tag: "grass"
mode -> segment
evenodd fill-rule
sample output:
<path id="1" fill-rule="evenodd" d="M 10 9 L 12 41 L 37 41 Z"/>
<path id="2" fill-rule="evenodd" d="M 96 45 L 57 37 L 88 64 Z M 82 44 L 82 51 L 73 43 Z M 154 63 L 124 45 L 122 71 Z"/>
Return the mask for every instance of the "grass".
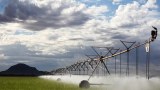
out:
<path id="1" fill-rule="evenodd" d="M 43 79 L 36 77 L 0 77 L 0 90 L 84 90 L 82 89 L 81 89 L 77 86 L 76 85 L 68 84 L 60 82 L 48 80 Z M 90 90 L 92 89 L 88 89 L 86 90 Z M 91 90 L 95 90 L 97 89 L 93 89 Z"/>

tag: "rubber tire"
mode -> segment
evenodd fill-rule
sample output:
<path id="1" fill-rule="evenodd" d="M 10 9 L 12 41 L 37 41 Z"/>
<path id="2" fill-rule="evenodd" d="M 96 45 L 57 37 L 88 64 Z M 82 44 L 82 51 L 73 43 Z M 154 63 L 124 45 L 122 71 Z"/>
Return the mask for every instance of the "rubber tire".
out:
<path id="1" fill-rule="evenodd" d="M 80 82 L 79 87 L 82 88 L 86 88 L 84 89 L 90 88 L 90 85 L 88 81 L 86 80 L 84 80 Z"/>
<path id="2" fill-rule="evenodd" d="M 60 77 L 59 79 L 58 77 L 57 81 L 61 81 Z"/>

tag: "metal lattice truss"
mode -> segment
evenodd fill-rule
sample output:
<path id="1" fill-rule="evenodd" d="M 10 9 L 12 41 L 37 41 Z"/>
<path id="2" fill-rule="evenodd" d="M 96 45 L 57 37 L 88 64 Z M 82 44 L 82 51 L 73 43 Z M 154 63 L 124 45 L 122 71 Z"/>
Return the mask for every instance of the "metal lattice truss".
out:
<path id="1" fill-rule="evenodd" d="M 126 49 L 124 50 L 119 49 L 121 48 L 107 47 L 91 47 L 95 53 L 97 55 L 87 55 L 85 56 L 89 58 L 88 59 L 83 61 L 77 62 L 71 65 L 64 68 L 60 68 L 55 71 L 56 74 L 65 74 L 67 73 L 73 75 L 71 74 L 80 75 L 90 75 L 89 79 L 88 80 L 93 76 L 93 74 L 97 73 L 97 72 L 101 71 L 101 74 L 103 71 L 103 75 L 111 75 L 111 73 L 109 69 L 108 70 L 108 66 L 107 62 L 110 60 L 114 60 L 114 66 L 116 66 L 112 68 L 114 68 L 114 73 L 116 76 L 117 72 L 117 57 L 119 57 L 119 65 L 120 63 L 119 72 L 121 76 L 122 70 L 122 54 L 126 54 L 127 58 L 126 67 L 126 76 L 129 76 L 130 72 L 130 52 L 133 50 L 135 50 L 136 56 L 136 75 L 140 74 L 139 73 L 139 47 L 145 46 L 146 48 L 147 57 L 146 60 L 146 78 L 150 79 L 149 78 L 149 72 L 150 54 L 150 43 L 154 41 L 156 39 L 157 35 L 157 28 L 153 27 L 155 29 L 151 31 L 151 37 L 143 43 L 137 43 L 134 41 L 135 42 L 122 41 L 120 40 L 122 44 L 123 44 Z M 94 48 L 102 48 L 108 51 L 105 53 L 107 54 L 103 55 L 101 54 L 97 52 L 98 51 Z"/>

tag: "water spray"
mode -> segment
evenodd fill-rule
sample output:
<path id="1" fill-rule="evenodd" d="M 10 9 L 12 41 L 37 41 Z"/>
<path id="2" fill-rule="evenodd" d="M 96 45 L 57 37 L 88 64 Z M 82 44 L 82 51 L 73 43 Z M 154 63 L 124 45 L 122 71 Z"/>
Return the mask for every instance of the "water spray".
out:
<path id="1" fill-rule="evenodd" d="M 119 48 L 117 49 L 113 47 L 91 47 L 95 53 L 97 55 L 85 55 L 89 58 L 88 59 L 80 62 L 75 63 L 69 66 L 66 67 L 68 68 L 63 68 L 56 70 L 57 72 L 55 73 L 67 73 L 67 70 L 71 76 L 71 74 L 76 75 L 82 75 L 81 71 L 82 72 L 83 70 L 83 72 L 87 71 L 88 76 L 89 74 L 89 78 L 87 80 L 83 80 L 79 83 L 79 87 L 82 88 L 89 88 L 91 84 L 92 85 L 109 85 L 111 84 L 107 84 L 99 83 L 101 84 L 95 83 L 91 83 L 89 82 L 91 78 L 92 78 L 96 71 L 97 70 L 98 70 L 100 65 L 102 65 L 106 71 L 107 75 L 112 75 L 110 71 L 111 71 L 108 67 L 107 61 L 108 62 L 112 60 L 114 60 L 110 58 L 114 58 L 115 62 L 114 61 L 115 67 L 115 76 L 117 73 L 117 60 L 116 62 L 117 56 L 121 57 L 119 58 L 120 62 L 120 75 L 121 77 L 122 69 L 121 65 L 122 63 L 122 54 L 127 54 L 127 59 L 126 72 L 126 76 L 129 77 L 130 75 L 130 51 L 136 50 L 135 51 L 136 57 L 135 61 L 136 59 L 136 76 L 140 75 L 139 74 L 139 48 L 143 46 L 145 46 L 146 50 L 146 69 L 146 78 L 149 79 L 150 79 L 150 52 L 150 44 L 156 39 L 157 35 L 157 28 L 155 27 L 152 28 L 155 29 L 151 31 L 151 37 L 145 42 L 140 44 L 140 43 L 133 42 L 129 41 L 124 41 L 120 40 L 123 45 L 124 45 L 126 49 L 124 50 L 123 50 Z M 108 52 L 104 55 L 98 53 L 98 51 L 94 48 L 103 48 L 107 49 Z M 129 46 L 126 44 L 130 44 Z M 104 71 L 104 75 L 106 75 L 105 73 Z M 83 73 L 85 75 L 87 74 L 85 73 Z M 103 69 L 102 67 L 101 69 Z M 90 75 L 89 73 L 90 71 Z M 111 55 L 108 55 L 109 54 Z"/>

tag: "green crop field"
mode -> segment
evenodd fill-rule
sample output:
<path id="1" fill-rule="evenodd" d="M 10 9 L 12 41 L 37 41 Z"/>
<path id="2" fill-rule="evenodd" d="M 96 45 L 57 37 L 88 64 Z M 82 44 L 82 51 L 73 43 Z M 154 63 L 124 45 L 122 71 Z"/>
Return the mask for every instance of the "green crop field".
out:
<path id="1" fill-rule="evenodd" d="M 54 81 L 43 79 L 36 77 L 0 77 L 0 90 L 83 90 L 79 88 L 78 85 L 67 84 L 65 83 Z M 91 89 L 94 90 L 96 89 Z M 89 90 L 91 90 L 90 88 Z"/>

